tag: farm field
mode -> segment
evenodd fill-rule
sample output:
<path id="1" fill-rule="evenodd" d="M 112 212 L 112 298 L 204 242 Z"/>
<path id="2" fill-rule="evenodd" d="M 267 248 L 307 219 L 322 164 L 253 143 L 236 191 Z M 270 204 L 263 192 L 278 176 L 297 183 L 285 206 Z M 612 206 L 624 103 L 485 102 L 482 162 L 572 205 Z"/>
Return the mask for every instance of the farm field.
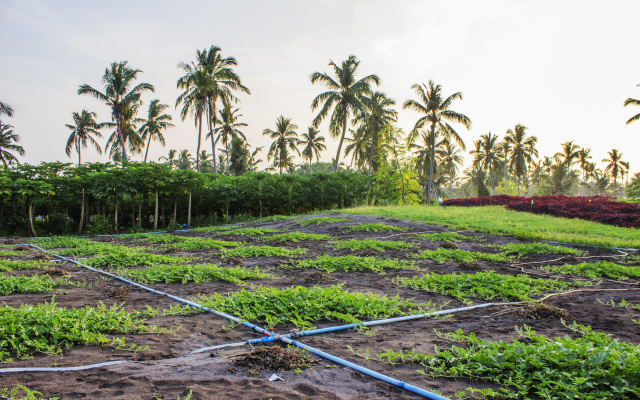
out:
<path id="1" fill-rule="evenodd" d="M 230 399 L 417 399 L 421 396 L 317 356 L 287 348 L 282 342 L 226 347 L 187 355 L 197 349 L 267 337 L 262 333 L 214 314 L 191 309 L 164 295 L 152 293 L 47 254 L 53 253 L 229 314 L 280 335 L 292 333 L 299 342 L 447 398 L 548 398 L 562 392 L 562 398 L 635 398 L 640 396 L 640 260 L 637 253 L 585 247 L 569 247 L 469 230 L 477 221 L 460 228 L 462 215 L 444 217 L 450 228 L 427 221 L 407 221 L 408 217 L 327 213 L 294 218 L 290 217 L 162 234 L 140 234 L 86 238 L 0 239 L 0 360 L 3 368 L 69 367 L 116 361 L 128 361 L 88 370 L 0 373 L 0 389 L 22 385 L 42 393 L 43 398 L 176 399 Z M 599 237 L 589 221 L 576 221 L 584 226 L 581 232 L 586 243 L 640 248 L 637 229 L 604 226 Z M 492 305 L 439 316 L 305 336 L 299 334 L 312 329 L 487 304 Z M 550 240 L 569 233 L 540 225 L 528 239 Z M 393 215 L 395 208 L 354 210 L 365 213 Z M 524 229 L 514 217 L 512 230 Z M 268 380 L 275 371 L 283 380 Z M 20 245 L 25 241 L 46 251 Z M 485 206 L 482 212 L 501 212 Z M 528 214 L 526 218 L 554 218 Z"/>

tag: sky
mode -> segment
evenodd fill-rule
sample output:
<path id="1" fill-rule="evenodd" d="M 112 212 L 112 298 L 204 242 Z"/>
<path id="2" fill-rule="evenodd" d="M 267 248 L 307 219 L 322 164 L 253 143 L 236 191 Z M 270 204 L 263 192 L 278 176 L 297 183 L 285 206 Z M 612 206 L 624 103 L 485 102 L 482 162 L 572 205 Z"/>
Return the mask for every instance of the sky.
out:
<path id="1" fill-rule="evenodd" d="M 640 53 L 636 52 L 638 1 L 505 0 L 467 1 L 445 0 L 374 0 L 164 1 L 114 0 L 109 2 L 24 0 L 0 0 L 0 100 L 15 108 L 14 117 L 2 121 L 13 125 L 26 152 L 21 162 L 61 161 L 76 162 L 77 156 L 67 157 L 64 148 L 70 132 L 64 125 L 73 122 L 71 113 L 86 109 L 97 112 L 99 121 L 111 120 L 110 110 L 96 99 L 77 95 L 78 86 L 85 83 L 100 89 L 105 68 L 114 61 L 128 61 L 130 67 L 142 70 L 139 81 L 154 84 L 156 92 L 143 94 L 142 118 L 150 101 L 156 98 L 169 105 L 176 126 L 165 132 L 166 148 L 152 142 L 148 158 L 156 160 L 170 149 L 196 151 L 197 133 L 192 117 L 181 122 L 175 102 L 180 92 L 175 85 L 182 73 L 177 64 L 194 60 L 196 51 L 215 45 L 238 60 L 236 71 L 252 95 L 239 94 L 241 120 L 249 125 L 243 131 L 252 146 L 269 146 L 269 140 L 261 134 L 264 129 L 273 129 L 280 114 L 292 119 L 303 134 L 316 114 L 310 107 L 313 98 L 326 88 L 309 83 L 311 72 L 330 72 L 329 61 L 340 63 L 353 53 L 360 61 L 359 77 L 375 73 L 383 80 L 378 88 L 397 101 L 398 126 L 408 133 L 420 115 L 402 108 L 402 102 L 415 97 L 411 85 L 432 80 L 442 86 L 444 95 L 462 91 L 463 99 L 454 103 L 451 108 L 470 117 L 473 125 L 469 132 L 460 125 L 458 131 L 470 149 L 481 135 L 490 132 L 503 137 L 507 129 L 523 123 L 537 139 L 540 156 L 556 154 L 563 142 L 573 140 L 580 146 L 592 149 L 593 161 L 600 162 L 613 147 L 620 150 L 634 173 L 640 170 L 640 122 L 625 124 L 640 108 L 622 106 L 627 97 L 640 98 Z M 329 143 L 320 160 L 329 162 L 335 155 L 338 141 L 329 138 L 327 120 L 319 128 Z M 83 161 L 108 161 L 91 149 L 83 152 Z M 260 156 L 266 160 L 266 148 Z"/>

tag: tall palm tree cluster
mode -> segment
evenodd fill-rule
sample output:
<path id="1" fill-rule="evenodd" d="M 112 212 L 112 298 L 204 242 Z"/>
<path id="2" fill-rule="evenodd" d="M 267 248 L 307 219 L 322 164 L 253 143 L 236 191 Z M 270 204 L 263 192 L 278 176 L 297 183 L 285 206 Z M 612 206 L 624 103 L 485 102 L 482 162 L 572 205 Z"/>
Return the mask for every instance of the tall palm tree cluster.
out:
<path id="1" fill-rule="evenodd" d="M 14 153 L 21 155 L 25 153 L 23 147 L 17 144 L 19 137 L 13 130 L 13 126 L 5 123 L 0 119 L 0 161 L 2 161 L 4 168 L 9 168 L 11 165 L 19 163 L 17 158 Z M 12 117 L 14 113 L 13 108 L 7 104 L 0 101 L 0 118 L 5 116 Z"/>

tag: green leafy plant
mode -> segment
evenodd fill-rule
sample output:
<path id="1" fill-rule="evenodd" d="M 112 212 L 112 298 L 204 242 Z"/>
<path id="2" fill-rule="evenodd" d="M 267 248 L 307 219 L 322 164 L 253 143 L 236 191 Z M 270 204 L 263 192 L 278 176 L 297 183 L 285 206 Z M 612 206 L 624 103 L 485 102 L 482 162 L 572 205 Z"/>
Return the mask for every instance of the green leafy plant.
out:
<path id="1" fill-rule="evenodd" d="M 115 251 L 110 253 L 100 255 L 96 257 L 90 258 L 82 261 L 87 265 L 94 267 L 121 267 L 144 266 L 152 266 L 162 264 L 171 264 L 187 262 L 194 260 L 194 257 L 185 257 L 156 254 L 144 253 L 132 251 Z"/>
<path id="2" fill-rule="evenodd" d="M 57 287 L 65 285 L 78 285 L 78 283 L 70 282 L 68 277 L 57 278 L 55 279 L 48 275 L 18 276 L 14 276 L 0 275 L 0 295 L 6 295 L 14 293 L 26 293 L 47 292 L 51 292 Z"/>
<path id="3" fill-rule="evenodd" d="M 392 362 L 415 363 L 425 367 L 420 372 L 436 377 L 463 378 L 491 382 L 502 386 L 497 392 L 501 398 L 514 399 L 524 399 L 535 398 L 547 400 L 564 399 L 590 400 L 595 399 L 633 399 L 639 396 L 638 378 L 640 371 L 640 346 L 621 342 L 604 333 L 592 332 L 589 327 L 574 324 L 570 327 L 580 336 L 574 339 L 567 336 L 550 339 L 538 334 L 525 325 L 518 332 L 526 341 L 515 340 L 511 343 L 495 342 L 479 339 L 474 333 L 464 334 L 461 329 L 449 335 L 464 346 L 454 346 L 449 349 L 434 348 L 433 354 L 410 350 L 397 353 L 391 351 L 378 355 Z"/>
<path id="4" fill-rule="evenodd" d="M 0 259 L 0 271 L 28 270 L 29 269 L 39 269 L 46 268 L 51 263 L 43 260 L 8 260 Z"/>
<path id="5" fill-rule="evenodd" d="M 624 266 L 608 261 L 602 261 L 594 263 L 566 264 L 559 266 L 544 266 L 540 268 L 546 271 L 554 273 L 558 273 L 566 275 L 573 275 L 584 276 L 590 279 L 595 279 L 605 277 L 623 280 L 631 278 L 640 278 L 640 266 Z"/>
<path id="6" fill-rule="evenodd" d="M 350 225 L 343 227 L 345 232 L 360 232 L 362 231 L 371 232 L 394 231 L 403 232 L 408 230 L 408 228 L 394 226 L 382 223 L 363 223 L 356 225 Z"/>
<path id="7" fill-rule="evenodd" d="M 347 218 L 341 217 L 314 217 L 312 218 L 304 219 L 297 222 L 296 221 L 296 225 L 303 227 L 305 227 L 313 224 L 318 225 L 325 223 L 332 223 L 347 222 L 352 220 Z"/>
<path id="8" fill-rule="evenodd" d="M 435 250 L 424 250 L 416 254 L 412 255 L 412 257 L 420 259 L 430 259 L 440 263 L 456 261 L 454 262 L 471 262 L 477 260 L 504 262 L 510 261 L 513 258 L 501 253 L 496 254 L 490 253 L 474 252 L 458 249 L 453 249 L 439 248 Z"/>
<path id="9" fill-rule="evenodd" d="M 250 321 L 264 321 L 267 327 L 273 327 L 278 324 L 292 323 L 301 328 L 311 328 L 313 323 L 324 320 L 335 320 L 351 323 L 358 322 L 358 318 L 378 319 L 393 316 L 424 312 L 430 310 L 430 304 L 414 304 L 407 301 L 403 301 L 398 297 L 388 298 L 379 294 L 350 292 L 339 286 L 334 286 L 327 288 L 314 287 L 308 288 L 299 286 L 282 289 L 259 287 L 252 291 L 242 290 L 238 292 L 230 293 L 225 296 L 217 293 L 209 297 L 202 295 L 197 298 L 199 303 L 223 312 L 229 313 Z"/>
<path id="10" fill-rule="evenodd" d="M 12 356 L 19 358 L 28 358 L 34 353 L 58 354 L 79 344 L 88 345 L 112 346 L 123 349 L 126 343 L 122 337 L 108 337 L 107 334 L 126 333 L 165 332 L 154 326 L 142 325 L 143 320 L 157 316 L 157 312 L 152 307 L 140 312 L 136 311 L 126 312 L 119 306 L 115 305 L 108 307 L 101 303 L 97 307 L 69 308 L 61 308 L 53 302 L 35 305 L 23 305 L 18 308 L 6 306 L 0 308 L 0 362 L 10 362 Z"/>
<path id="11" fill-rule="evenodd" d="M 290 268 L 314 268 L 328 272 L 345 271 L 366 271 L 381 272 L 386 269 L 406 269 L 413 270 L 418 269 L 413 262 L 395 260 L 372 257 L 362 257 L 350 255 L 337 257 L 326 255 L 322 255 L 314 259 L 309 259 L 301 260 L 291 266 L 285 265 L 281 265 L 281 267 Z"/>
<path id="12" fill-rule="evenodd" d="M 141 269 L 125 269 L 121 268 L 114 271 L 115 274 L 142 283 L 169 283 L 180 282 L 183 284 L 190 282 L 199 283 L 209 281 L 222 281 L 242 285 L 244 284 L 243 280 L 252 279 L 274 279 L 273 275 L 261 272 L 258 268 L 250 269 L 241 267 L 229 268 L 220 267 L 214 264 L 196 264 L 192 265 L 159 265 Z"/>
<path id="13" fill-rule="evenodd" d="M 420 233 L 411 237 L 427 241 L 442 241 L 449 242 L 472 241 L 480 241 L 485 240 L 480 236 L 468 236 L 462 235 L 458 233 L 452 232 L 444 232 L 440 233 Z"/>
<path id="14" fill-rule="evenodd" d="M 500 249 L 505 254 L 516 254 L 520 257 L 525 255 L 534 254 L 568 254 L 577 256 L 581 256 L 585 254 L 585 252 L 576 248 L 560 246 L 554 246 L 544 243 L 535 242 L 533 243 L 510 243 L 502 245 L 496 247 Z"/>
<path id="15" fill-rule="evenodd" d="M 12 388 L 5 388 L 0 391 L 0 398 L 7 400 L 59 400 L 61 397 L 54 397 L 46 399 L 42 397 L 42 393 L 28 388 L 22 385 L 18 385 Z"/>
<path id="16" fill-rule="evenodd" d="M 3 257 L 20 256 L 24 253 L 23 252 L 12 250 L 1 250 L 0 248 L 0 256 Z"/>
<path id="17" fill-rule="evenodd" d="M 307 250 L 299 248 L 293 249 L 288 249 L 279 247 L 265 246 L 244 246 L 222 251 L 221 255 L 226 258 L 235 257 L 245 258 L 256 257 L 294 257 L 300 255 L 306 254 Z"/>
<path id="18" fill-rule="evenodd" d="M 331 235 L 325 234 L 306 233 L 300 232 L 288 232 L 267 236 L 260 238 L 260 240 L 265 241 L 287 241 L 291 242 L 310 241 L 325 241 L 334 239 Z"/>
<path id="19" fill-rule="evenodd" d="M 282 232 L 282 229 L 268 228 L 238 228 L 240 229 L 235 229 L 227 231 L 222 232 L 219 234 L 223 235 L 246 236 L 251 236 L 264 235 L 270 233 L 278 233 Z"/>
<path id="20" fill-rule="evenodd" d="M 552 290 L 562 290 L 572 286 L 583 286 L 589 284 L 584 282 L 565 282 L 557 280 L 541 279 L 536 279 L 524 274 L 514 276 L 497 274 L 493 271 L 489 271 L 472 274 L 426 274 L 418 278 L 395 278 L 394 283 L 402 286 L 424 291 L 445 294 L 467 303 L 469 298 L 479 298 L 487 300 L 499 299 L 505 301 L 513 300 L 524 301 L 532 300 L 531 296 L 539 295 Z"/>
<path id="21" fill-rule="evenodd" d="M 85 238 L 80 238 L 65 236 L 53 236 L 51 237 L 45 237 L 35 238 L 30 240 L 30 244 L 46 249 L 57 248 L 80 247 L 94 243 L 90 240 Z"/>
<path id="22" fill-rule="evenodd" d="M 384 251 L 388 249 L 400 250 L 415 246 L 412 243 L 400 241 L 384 241 L 372 239 L 365 239 L 361 240 L 351 239 L 352 240 L 337 241 L 330 244 L 336 249 L 364 250 L 367 249 L 378 251 Z"/>

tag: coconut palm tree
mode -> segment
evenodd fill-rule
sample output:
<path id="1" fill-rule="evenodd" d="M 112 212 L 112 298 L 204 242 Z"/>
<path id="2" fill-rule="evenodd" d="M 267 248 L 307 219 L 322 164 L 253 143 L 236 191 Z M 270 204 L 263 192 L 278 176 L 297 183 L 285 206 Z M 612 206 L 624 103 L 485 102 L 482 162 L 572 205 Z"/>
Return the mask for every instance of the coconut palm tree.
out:
<path id="1" fill-rule="evenodd" d="M 580 147 L 572 142 L 574 141 L 569 141 L 561 144 L 562 148 L 561 152 L 555 153 L 554 157 L 558 163 L 562 165 L 569 170 L 577 163 L 579 159 L 579 155 Z"/>
<path id="2" fill-rule="evenodd" d="M 300 155 L 300 153 L 297 147 L 300 141 L 299 141 L 297 132 L 298 126 L 292 123 L 292 120 L 281 115 L 276 122 L 276 130 L 266 129 L 263 131 L 263 135 L 267 135 L 274 140 L 271 145 L 268 154 L 268 161 L 274 158 L 274 167 L 277 166 L 280 171 L 280 175 L 282 175 L 283 169 L 288 167 L 292 159 L 288 152 L 288 150 L 294 151 Z"/>
<path id="3" fill-rule="evenodd" d="M 587 170 L 589 165 L 592 158 L 590 154 L 591 150 L 587 148 L 583 148 L 578 151 L 578 160 L 579 166 L 583 173 L 583 182 L 587 183 L 586 182 L 587 180 Z"/>
<path id="4" fill-rule="evenodd" d="M 212 45 L 208 50 L 197 51 L 196 56 L 199 66 L 203 67 L 209 77 L 209 87 L 206 94 L 207 98 L 207 109 L 209 128 L 209 136 L 211 140 L 214 168 L 214 172 L 217 173 L 216 155 L 215 150 L 216 141 L 211 133 L 214 129 L 216 124 L 216 110 L 218 100 L 222 101 L 223 108 L 229 107 L 232 101 L 238 102 L 238 98 L 234 96 L 234 91 L 239 91 L 250 94 L 250 90 L 242 84 L 239 76 L 233 71 L 233 67 L 237 65 L 237 60 L 233 57 L 222 57 L 220 48 Z M 227 168 L 228 166 L 228 147 L 224 146 L 227 151 Z"/>
<path id="5" fill-rule="evenodd" d="M 442 143 L 442 147 L 436 150 L 437 155 L 441 160 L 444 170 L 449 178 L 449 184 L 450 198 L 453 198 L 452 186 L 454 180 L 458 174 L 460 165 L 462 166 L 464 159 L 462 155 L 462 152 L 456 145 L 445 139 Z"/>
<path id="6" fill-rule="evenodd" d="M 5 115 L 9 117 L 12 117 L 14 112 L 13 108 L 6 103 L 4 103 L 0 101 L 0 116 Z"/>
<path id="7" fill-rule="evenodd" d="M 225 170 L 228 170 L 229 160 L 229 144 L 232 139 L 236 137 L 246 140 L 245 135 L 241 132 L 239 128 L 249 126 L 245 123 L 238 122 L 238 118 L 242 117 L 242 114 L 236 114 L 240 110 L 237 108 L 232 110 L 228 105 L 219 111 L 219 121 L 221 125 L 211 131 L 207 136 L 207 138 L 215 134 L 218 134 L 214 142 L 223 141 L 226 157 L 225 166 Z"/>
<path id="8" fill-rule="evenodd" d="M 181 170 L 186 170 L 191 169 L 194 162 L 193 158 L 189 151 L 185 149 L 183 149 L 179 154 L 176 161 L 176 167 Z"/>
<path id="9" fill-rule="evenodd" d="M 477 149 L 479 146 L 479 151 L 473 150 L 469 153 L 474 155 L 474 165 L 475 165 L 489 171 L 490 180 L 492 185 L 493 195 L 495 195 L 495 184 L 493 172 L 494 168 L 498 167 L 500 163 L 500 147 L 498 141 L 498 137 L 490 132 L 488 134 L 482 135 L 478 145 L 476 145 Z"/>
<path id="10" fill-rule="evenodd" d="M 383 129 L 397 121 L 397 112 L 390 107 L 396 104 L 394 99 L 387 97 L 383 92 L 375 91 L 365 103 L 366 107 L 366 112 L 359 111 L 354 120 L 354 124 L 360 124 L 370 142 L 369 151 L 369 167 L 368 174 L 377 171 L 377 165 L 374 166 L 374 153 L 378 153 L 382 147 L 379 142 L 379 138 Z"/>
<path id="11" fill-rule="evenodd" d="M 132 69 L 127 66 L 128 61 L 122 61 L 118 63 L 114 62 L 105 71 L 102 80 L 104 88 L 104 92 L 99 91 L 86 84 L 80 85 L 78 90 L 78 94 L 88 94 L 106 103 L 112 110 L 112 118 L 116 125 L 116 131 L 120 142 L 123 161 L 127 163 L 128 159 L 122 129 L 122 124 L 125 110 L 134 104 L 139 103 L 141 95 L 144 91 L 154 91 L 153 85 L 146 83 L 141 83 L 131 88 L 138 74 L 142 72 L 140 69 Z"/>
<path id="12" fill-rule="evenodd" d="M 602 160 L 606 165 L 604 172 L 609 173 L 614 180 L 614 186 L 618 185 L 617 184 L 617 177 L 620 173 L 623 168 L 624 168 L 621 164 L 621 159 L 622 155 L 617 149 L 613 149 L 607 153 L 609 157 Z"/>
<path id="13" fill-rule="evenodd" d="M 325 140 L 324 136 L 319 136 L 319 131 L 315 127 L 311 126 L 308 129 L 307 133 L 303 133 L 302 136 L 303 140 L 299 141 L 299 144 L 305 146 L 302 152 L 303 158 L 309 159 L 309 173 L 312 173 L 312 160 L 314 155 L 319 162 L 320 152 L 326 150 Z"/>
<path id="14" fill-rule="evenodd" d="M 412 87 L 418 97 L 418 100 L 411 99 L 404 102 L 403 109 L 410 109 L 424 115 L 416 121 L 413 129 L 408 136 L 409 143 L 414 143 L 419 134 L 420 130 L 427 126 L 429 127 L 430 149 L 430 158 L 429 175 L 427 197 L 427 203 L 431 204 L 433 188 L 433 179 L 435 156 L 435 151 L 437 136 L 440 134 L 450 141 L 454 141 L 465 151 L 465 146 L 463 141 L 455 130 L 448 122 L 453 122 L 460 123 L 468 129 L 471 127 L 471 120 L 465 115 L 449 109 L 454 101 L 458 99 L 462 99 L 462 93 L 457 92 L 444 99 L 441 92 L 443 87 L 436 85 L 433 81 L 429 81 L 428 85 L 413 84 Z"/>
<path id="15" fill-rule="evenodd" d="M 16 156 L 11 152 L 14 152 L 20 155 L 24 155 L 25 152 L 22 146 L 16 144 L 19 139 L 19 136 L 13 132 L 13 125 L 3 124 L 0 121 L 0 159 L 3 163 L 5 168 L 14 163 L 19 164 Z"/>
<path id="16" fill-rule="evenodd" d="M 355 76 L 360 63 L 353 54 L 339 66 L 332 61 L 328 65 L 333 68 L 333 78 L 327 73 L 314 72 L 310 77 L 311 84 L 320 83 L 326 86 L 329 90 L 320 94 L 312 101 L 311 108 L 315 110 L 320 107 L 320 111 L 313 121 L 313 126 L 318 128 L 322 120 L 326 118 L 332 107 L 333 111 L 329 125 L 329 133 L 333 138 L 340 136 L 339 144 L 334 163 L 334 174 L 337 170 L 343 143 L 347 129 L 348 118 L 359 112 L 366 112 L 365 104 L 368 102 L 366 97 L 371 91 L 371 84 L 379 85 L 380 79 L 377 75 L 373 74 L 357 80 Z"/>
<path id="17" fill-rule="evenodd" d="M 520 186 L 522 177 L 527 176 L 528 166 L 534 163 L 534 157 L 538 157 L 538 152 L 535 146 L 537 142 L 537 138 L 534 136 L 530 136 L 526 139 L 526 127 L 518 123 L 513 130 L 509 129 L 506 133 L 505 141 L 510 144 L 512 148 L 509 157 L 509 168 L 516 176 L 518 180 L 518 196 L 520 196 Z"/>
<path id="18" fill-rule="evenodd" d="M 120 136 L 117 130 L 119 124 L 110 122 L 101 123 L 104 127 L 113 128 L 117 128 L 109 137 L 105 146 L 105 152 L 108 148 L 110 158 L 115 161 L 124 160 L 121 146 L 117 146 L 121 138 L 127 150 L 131 155 L 136 154 L 141 154 L 144 147 L 144 141 L 139 134 L 139 124 L 144 123 L 143 119 L 136 117 L 138 113 L 141 103 L 133 103 L 128 105 L 120 112 L 119 121 Z"/>
<path id="19" fill-rule="evenodd" d="M 177 150 L 173 149 L 170 149 L 168 155 L 166 156 L 162 156 L 157 160 L 159 161 L 163 161 L 168 164 L 172 167 L 175 166 L 175 165 Z"/>
<path id="20" fill-rule="evenodd" d="M 199 171 L 199 157 L 201 145 L 202 129 L 202 120 L 208 105 L 208 93 L 212 87 L 210 76 L 204 68 L 200 67 L 193 63 L 189 64 L 180 63 L 179 67 L 182 68 L 185 75 L 178 79 L 177 84 L 178 89 L 184 90 L 179 96 L 176 102 L 176 109 L 181 103 L 183 106 L 180 115 L 183 122 L 190 114 L 194 116 L 195 123 L 198 129 L 196 160 L 196 170 Z M 212 152 L 215 154 L 215 147 Z"/>
<path id="21" fill-rule="evenodd" d="M 629 105 L 636 106 L 640 106 L 640 100 L 632 98 L 629 98 L 624 101 L 624 105 L 625 107 Z M 640 113 L 638 113 L 633 116 L 626 121 L 626 124 L 629 124 L 640 119 Z M 640 87 L 640 84 L 636 85 Z"/>
<path id="22" fill-rule="evenodd" d="M 362 171 L 367 161 L 369 152 L 369 147 L 371 146 L 365 126 L 361 125 L 356 130 L 350 129 L 351 137 L 345 137 L 345 141 L 348 143 L 345 147 L 345 157 L 346 157 L 352 154 L 351 161 L 351 165 L 355 166 L 358 171 Z"/>
<path id="23" fill-rule="evenodd" d="M 165 140 L 161 131 L 174 126 L 170 121 L 172 120 L 172 116 L 168 114 L 163 114 L 164 110 L 168 108 L 169 106 L 165 104 L 161 104 L 159 99 L 155 99 L 150 102 L 146 121 L 145 119 L 139 131 L 142 141 L 146 140 L 147 144 L 145 153 L 144 162 L 146 163 L 151 140 L 153 139 L 159 141 L 162 146 L 165 147 Z"/>
<path id="24" fill-rule="evenodd" d="M 94 135 L 99 138 L 102 138 L 102 134 L 97 130 L 102 128 L 103 124 L 98 123 L 94 120 L 97 116 L 95 112 L 90 112 L 84 109 L 79 113 L 73 111 L 72 116 L 75 125 L 65 124 L 66 127 L 71 130 L 71 132 L 66 145 L 66 153 L 70 158 L 74 146 L 78 154 L 78 165 L 81 165 L 81 148 L 87 148 L 88 143 L 92 144 L 98 153 L 98 154 L 102 154 L 102 150 L 100 144 L 91 136 Z"/>

